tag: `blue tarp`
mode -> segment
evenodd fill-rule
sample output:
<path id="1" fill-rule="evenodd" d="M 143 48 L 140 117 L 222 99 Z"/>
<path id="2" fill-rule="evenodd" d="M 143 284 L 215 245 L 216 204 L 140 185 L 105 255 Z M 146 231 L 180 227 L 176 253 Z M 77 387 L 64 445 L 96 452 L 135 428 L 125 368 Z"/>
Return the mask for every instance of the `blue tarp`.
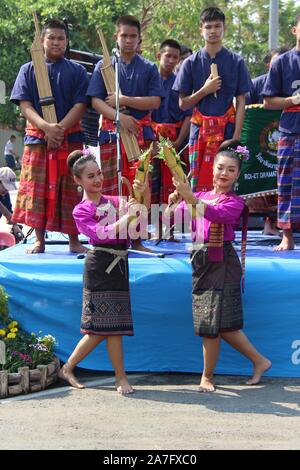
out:
<path id="1" fill-rule="evenodd" d="M 167 253 L 164 258 L 130 254 L 130 283 L 135 332 L 134 337 L 124 337 L 125 364 L 127 371 L 161 371 L 200 372 L 202 368 L 201 340 L 193 334 L 191 303 L 191 268 L 187 251 L 188 242 L 178 244 L 163 242 L 156 250 Z M 26 245 L 19 245 L 0 252 L 0 281 L 10 296 L 9 303 L 11 316 L 20 322 L 22 327 L 29 332 L 42 330 L 43 334 L 52 334 L 58 341 L 57 354 L 60 359 L 65 361 L 81 337 L 79 330 L 82 296 L 82 273 L 84 261 L 69 253 L 67 245 L 47 245 L 45 255 L 25 255 Z M 272 360 L 273 366 L 267 376 L 300 377 L 300 249 L 281 253 L 273 252 L 272 247 L 259 245 L 251 240 L 247 251 L 246 274 L 246 288 L 244 296 L 245 332 L 260 352 Z M 250 375 L 252 368 L 250 362 L 223 342 L 222 349 L 216 372 L 220 374 Z M 79 364 L 83 367 L 96 370 L 112 370 L 105 348 L 105 343 L 101 345 Z"/>

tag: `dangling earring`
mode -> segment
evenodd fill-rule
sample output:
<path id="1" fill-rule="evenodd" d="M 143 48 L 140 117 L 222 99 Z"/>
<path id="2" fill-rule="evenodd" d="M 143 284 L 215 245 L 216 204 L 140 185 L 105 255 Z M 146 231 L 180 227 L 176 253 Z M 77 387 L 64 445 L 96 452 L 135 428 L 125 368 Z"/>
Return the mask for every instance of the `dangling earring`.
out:
<path id="1" fill-rule="evenodd" d="M 79 194 L 83 192 L 83 190 L 82 186 L 78 185 L 77 187 L 77 191 Z"/>
<path id="2" fill-rule="evenodd" d="M 236 191 L 237 191 L 239 185 L 238 180 L 235 180 L 234 184 L 233 185 L 233 190 Z"/>

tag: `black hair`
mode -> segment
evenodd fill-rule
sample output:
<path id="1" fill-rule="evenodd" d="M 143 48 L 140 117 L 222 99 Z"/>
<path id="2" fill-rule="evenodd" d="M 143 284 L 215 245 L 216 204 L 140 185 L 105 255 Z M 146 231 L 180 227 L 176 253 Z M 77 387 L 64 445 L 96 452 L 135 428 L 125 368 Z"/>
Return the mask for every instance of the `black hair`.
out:
<path id="1" fill-rule="evenodd" d="M 16 136 L 15 135 L 11 135 L 10 138 L 11 140 L 12 138 L 16 139 Z"/>
<path id="2" fill-rule="evenodd" d="M 58 19 L 49 19 L 43 24 L 41 32 L 41 37 L 44 38 L 47 29 L 59 29 L 64 30 L 67 38 L 68 38 L 68 33 L 66 25 L 64 22 Z"/>
<path id="3" fill-rule="evenodd" d="M 200 24 L 202 24 L 206 22 L 219 21 L 223 22 L 225 25 L 225 16 L 222 10 L 217 7 L 208 7 L 203 10 L 200 14 Z"/>
<path id="4" fill-rule="evenodd" d="M 117 32 L 119 29 L 119 27 L 123 25 L 128 26 L 136 27 L 138 29 L 138 33 L 140 37 L 141 35 L 141 25 L 138 19 L 135 17 L 131 15 L 123 15 L 118 18 L 116 24 Z"/>
<path id="5" fill-rule="evenodd" d="M 180 55 L 182 56 L 187 54 L 188 52 L 191 56 L 193 53 L 192 49 L 182 44 L 180 46 Z"/>
<path id="6" fill-rule="evenodd" d="M 267 52 L 263 59 L 264 64 L 267 66 L 269 65 L 272 59 L 275 55 L 277 55 L 279 56 L 288 51 L 288 48 L 284 46 L 279 46 L 281 47 L 274 48 Z"/>
<path id="7" fill-rule="evenodd" d="M 79 177 L 80 177 L 83 170 L 85 166 L 88 162 L 96 162 L 96 160 L 95 156 L 91 153 L 87 155 L 83 154 L 83 150 L 74 150 L 68 155 L 67 160 L 67 165 L 70 170 L 74 176 Z"/>
<path id="8" fill-rule="evenodd" d="M 242 163 L 242 159 L 240 158 L 239 157 L 235 151 L 236 150 L 238 146 L 242 146 L 241 142 L 237 140 L 231 139 L 224 141 L 220 146 L 218 151 L 215 157 L 215 161 L 217 161 L 218 157 L 223 156 L 229 157 L 233 159 L 237 162 L 239 170 L 241 169 Z"/>
<path id="9" fill-rule="evenodd" d="M 181 47 L 179 43 L 176 40 L 172 39 L 167 39 L 163 41 L 160 46 L 160 52 L 161 52 L 167 47 L 173 48 L 179 50 L 180 55 L 181 53 Z"/>

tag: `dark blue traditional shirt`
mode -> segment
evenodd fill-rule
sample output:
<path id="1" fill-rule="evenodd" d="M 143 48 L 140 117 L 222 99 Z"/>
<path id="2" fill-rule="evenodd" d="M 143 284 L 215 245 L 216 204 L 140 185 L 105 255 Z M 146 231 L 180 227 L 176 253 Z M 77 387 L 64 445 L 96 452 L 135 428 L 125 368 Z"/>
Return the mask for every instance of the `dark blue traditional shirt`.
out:
<path id="1" fill-rule="evenodd" d="M 179 93 L 172 89 L 174 83 L 176 78 L 176 74 L 172 74 L 166 79 L 162 79 L 162 81 L 165 93 L 165 99 L 161 103 L 160 107 L 152 112 L 152 118 L 154 122 L 161 123 L 175 123 L 182 120 L 187 116 L 192 115 L 192 110 L 182 111 L 179 106 Z"/>
<path id="2" fill-rule="evenodd" d="M 67 59 L 63 58 L 54 62 L 50 60 L 46 59 L 46 64 L 48 72 L 53 96 L 55 99 L 55 108 L 58 122 L 62 120 L 73 107 L 76 103 L 88 103 L 86 93 L 89 81 L 87 73 L 84 67 Z M 42 118 L 42 110 L 39 101 L 39 97 L 34 70 L 33 63 L 29 62 L 21 66 L 11 94 L 10 100 L 19 106 L 20 101 L 30 101 L 37 112 Z M 39 139 L 25 134 L 24 144 L 29 144 L 44 142 Z M 68 135 L 68 141 L 83 141 L 83 137 L 82 133 Z"/>
<path id="3" fill-rule="evenodd" d="M 263 96 L 269 96 L 288 97 L 300 93 L 300 52 L 295 48 L 281 55 L 273 61 L 264 87 L 262 92 Z M 283 111 L 280 119 L 279 128 L 280 132 L 300 134 L 300 112 L 289 112 Z"/>
<path id="4" fill-rule="evenodd" d="M 119 71 L 120 79 L 119 81 L 122 94 L 129 97 L 158 96 L 162 98 L 165 96 L 161 79 L 156 65 L 150 61 L 136 54 L 128 65 L 122 58 L 120 61 L 120 67 Z M 104 101 L 107 96 L 107 91 L 101 73 L 102 59 L 96 66 L 90 81 L 87 93 L 87 97 L 96 97 Z M 146 116 L 152 110 L 138 110 L 127 106 L 128 114 L 139 120 Z M 154 135 L 151 126 L 144 126 L 144 140 L 154 140 Z M 109 141 L 109 132 L 101 130 L 99 137 L 99 143 L 102 144 Z M 113 67 L 115 63 L 115 59 L 113 56 L 111 59 Z"/>
<path id="5" fill-rule="evenodd" d="M 243 58 L 237 54 L 224 47 L 212 59 L 204 47 L 187 58 L 183 63 L 176 78 L 173 89 L 181 94 L 189 96 L 202 88 L 211 73 L 211 64 L 215 63 L 218 69 L 218 73 L 223 82 L 221 88 L 217 93 L 217 97 L 212 93 L 204 97 L 195 107 L 204 115 L 209 116 L 223 116 L 232 104 L 234 98 L 247 93 L 250 89 L 251 79 Z M 197 139 L 198 131 L 198 126 L 191 123 L 190 139 Z M 232 125 L 229 134 L 224 137 L 229 139 L 235 130 Z"/>

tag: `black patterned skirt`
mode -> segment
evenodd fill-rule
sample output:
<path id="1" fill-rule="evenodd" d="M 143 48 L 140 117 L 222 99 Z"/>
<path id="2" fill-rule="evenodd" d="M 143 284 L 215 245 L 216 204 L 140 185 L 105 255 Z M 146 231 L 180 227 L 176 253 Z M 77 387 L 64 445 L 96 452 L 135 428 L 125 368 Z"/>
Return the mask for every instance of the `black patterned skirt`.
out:
<path id="1" fill-rule="evenodd" d="M 83 303 L 80 332 L 84 334 L 91 334 L 107 336 L 116 335 L 133 335 L 133 326 L 131 310 L 129 287 L 128 262 L 128 257 L 122 258 L 109 274 L 105 271 L 115 258 L 115 255 L 100 251 L 92 250 L 88 252 L 85 262 L 83 281 Z M 118 245 L 103 245 L 103 247 L 124 250 L 126 247 Z"/>
<path id="2" fill-rule="evenodd" d="M 196 335 L 213 338 L 215 338 L 222 332 L 226 332 L 240 330 L 243 326 L 243 314 L 240 283 L 241 283 L 241 265 L 238 257 L 230 242 L 224 242 L 224 258 L 223 262 L 209 262 L 207 258 L 207 251 L 199 250 L 192 259 L 193 275 L 192 273 L 193 314 L 194 330 Z"/>

